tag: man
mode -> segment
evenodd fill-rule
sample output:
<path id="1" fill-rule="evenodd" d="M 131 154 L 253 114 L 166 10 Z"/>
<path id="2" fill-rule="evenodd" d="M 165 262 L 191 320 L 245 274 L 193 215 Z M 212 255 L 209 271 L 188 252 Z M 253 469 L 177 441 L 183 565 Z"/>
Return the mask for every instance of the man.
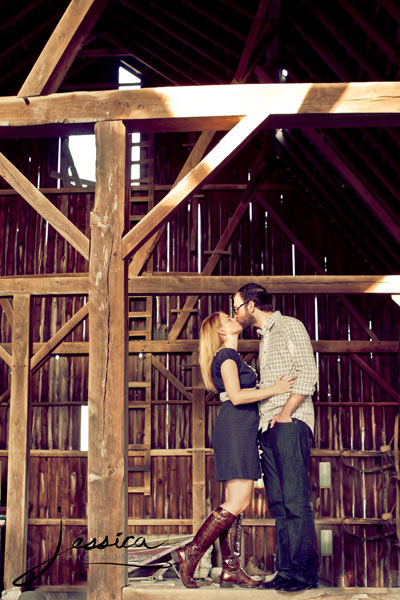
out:
<path id="1" fill-rule="evenodd" d="M 293 390 L 290 394 L 279 395 L 260 402 L 260 421 L 259 444 L 262 452 L 261 461 L 264 481 L 270 513 L 276 520 L 276 532 L 277 542 L 276 565 L 277 574 L 271 581 L 262 583 L 264 588 L 288 591 L 299 591 L 317 587 L 319 560 L 311 499 L 311 489 L 308 470 L 308 465 L 314 425 L 314 414 L 311 396 L 314 390 L 317 376 L 316 365 L 309 336 L 303 324 L 295 318 L 284 316 L 278 311 L 274 311 L 269 301 L 267 291 L 260 285 L 250 283 L 240 288 L 233 298 L 235 319 L 244 327 L 257 326 L 262 337 L 260 345 L 260 387 L 272 385 L 280 374 L 297 376 Z"/>

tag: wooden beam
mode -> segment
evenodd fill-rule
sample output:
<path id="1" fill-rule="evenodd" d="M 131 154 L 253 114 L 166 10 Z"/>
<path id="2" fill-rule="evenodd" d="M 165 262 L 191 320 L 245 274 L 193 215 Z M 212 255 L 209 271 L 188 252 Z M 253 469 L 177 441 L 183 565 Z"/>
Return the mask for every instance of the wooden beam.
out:
<path id="1" fill-rule="evenodd" d="M 14 325 L 12 335 L 12 371 L 8 447 L 7 500 L 5 554 L 4 581 L 6 589 L 13 587 L 12 582 L 26 571 L 27 527 L 28 519 L 29 483 L 29 460 L 31 424 L 30 419 L 30 351 L 31 339 L 30 308 L 30 296 L 26 294 L 14 296 Z"/>
<path id="2" fill-rule="evenodd" d="M 179 52 L 173 50 L 160 39 L 155 38 L 156 44 L 152 40 L 147 31 L 140 30 L 138 35 L 136 35 L 137 28 L 134 25 L 126 32 L 126 18 L 118 14 L 115 24 L 113 24 L 111 30 L 112 36 L 116 39 L 121 39 L 120 43 L 124 47 L 129 47 L 131 43 L 131 39 L 135 38 L 135 51 L 128 53 L 133 56 L 135 63 L 137 58 L 150 69 L 160 74 L 165 79 L 170 82 L 175 81 L 175 85 L 179 85 L 177 81 L 185 81 L 189 84 L 200 84 L 199 80 L 192 76 L 193 66 L 195 69 L 197 65 L 193 65 L 189 75 L 188 70 L 184 71 L 177 66 L 187 59 L 181 56 L 179 61 L 169 57 L 172 53 L 179 56 Z M 216 79 L 211 77 L 211 81 L 216 81 Z M 158 65 L 157 69 L 152 65 Z M 147 60 L 142 60 L 144 56 Z M 208 73 L 207 81 L 210 77 Z M 145 54 L 140 55 L 141 52 Z"/>
<path id="3" fill-rule="evenodd" d="M 331 50 L 323 41 L 323 37 L 319 42 L 315 37 L 312 24 L 300 23 L 298 18 L 292 13 L 288 15 L 290 23 L 323 60 L 325 64 L 325 69 L 328 65 L 337 76 L 340 81 L 349 81 L 349 75 L 344 64 L 340 60 L 335 53 L 333 49 Z M 291 77 L 293 81 L 293 74 L 291 68 Z"/>
<path id="4" fill-rule="evenodd" d="M 184 178 L 148 213 L 143 218 L 138 224 L 125 235 L 122 241 L 122 256 L 126 258 L 139 247 L 168 220 L 172 217 L 181 204 L 186 200 L 236 153 L 242 148 L 245 144 L 260 128 L 268 116 L 265 111 L 248 115 L 223 137 L 220 141 Z"/>
<path id="5" fill-rule="evenodd" d="M 192 353 L 192 383 L 193 387 L 192 422 L 192 444 L 193 448 L 192 463 L 192 502 L 193 524 L 193 533 L 197 531 L 206 516 L 206 453 L 205 449 L 206 435 L 206 400 L 202 384 L 202 380 L 198 363 L 198 351 Z"/>
<path id="6" fill-rule="evenodd" d="M 177 378 L 161 363 L 162 362 L 153 355 L 151 358 L 152 365 L 189 401 L 193 401 L 193 396 Z"/>
<path id="7" fill-rule="evenodd" d="M 6 349 L 0 344 L 0 359 L 2 359 L 11 369 L 12 367 L 12 355 L 10 355 Z"/>
<path id="8" fill-rule="evenodd" d="M 388 82 L 310 83 L 264 84 L 237 84 L 233 95 L 231 85 L 188 86 L 53 94 L 45 97 L 31 97 L 26 101 L 17 97 L 0 97 L 0 137 L 7 134 L 9 127 L 18 128 L 51 125 L 56 135 L 64 128 L 70 126 L 83 129 L 84 124 L 92 126 L 95 122 L 106 120 L 124 120 L 129 130 L 144 131 L 177 131 L 228 130 L 246 115 L 262 112 L 272 116 L 265 125 L 270 128 L 347 126 L 374 125 L 400 126 L 400 81 Z"/>
<path id="9" fill-rule="evenodd" d="M 373 275 L 339 276 L 333 275 L 281 276 L 206 276 L 193 274 L 192 276 L 169 276 L 157 275 L 134 277 L 129 280 L 129 293 L 135 294 L 152 295 L 221 294 L 232 294 L 243 285 L 250 282 L 258 283 L 266 287 L 271 294 L 291 293 L 298 294 L 323 294 L 340 293 L 349 294 L 369 293 L 400 294 L 400 275 Z"/>
<path id="10" fill-rule="evenodd" d="M 264 24 L 264 20 L 270 0 L 259 0 L 259 4 L 246 41 L 235 75 L 235 79 L 238 81 L 242 80 L 245 74 L 254 49 L 258 41 L 260 30 Z"/>
<path id="11" fill-rule="evenodd" d="M 95 185 L 84 187 L 69 187 L 57 188 L 53 187 L 49 188 L 38 188 L 44 194 L 54 194 L 59 196 L 75 194 L 82 194 L 91 195 L 95 190 Z M 247 189 L 248 183 L 211 183 L 203 186 L 201 190 L 227 191 L 234 190 L 239 191 Z M 280 184 L 275 184 L 265 183 L 260 186 L 260 190 L 271 191 L 292 191 L 296 190 L 296 185 Z M 168 192 L 174 186 L 169 184 L 154 184 L 154 191 L 164 191 Z M 0 197 L 15 196 L 20 195 L 14 190 L 10 188 L 8 189 L 0 189 Z M 149 185 L 145 184 L 140 184 L 137 186 L 132 186 L 132 191 L 147 191 Z M 193 164 L 191 168 L 197 164 L 198 161 Z"/>
<path id="12" fill-rule="evenodd" d="M 343 27 L 334 25 L 333 21 L 323 9 L 322 5 L 318 5 L 312 0 L 303 0 L 304 2 L 315 16 L 326 28 L 337 41 L 357 63 L 366 73 L 368 78 L 372 80 L 379 81 L 382 76 L 382 71 L 378 69 L 374 68 L 366 53 L 362 51 L 360 46 L 355 38 L 351 39 L 343 31 Z"/>
<path id="13" fill-rule="evenodd" d="M 2 309 L 5 314 L 11 328 L 12 328 L 13 324 L 13 310 L 12 306 L 10 302 L 7 298 L 0 298 L 0 305 Z"/>
<path id="14" fill-rule="evenodd" d="M 277 294 L 286 293 L 349 293 L 356 294 L 361 293 L 400 294 L 400 275 L 376 275 L 332 276 L 328 275 L 314 276 L 204 276 L 197 274 L 183 275 L 173 273 L 157 275 L 136 276 L 130 279 L 128 285 L 128 295 L 164 295 L 209 294 L 231 294 L 242 285 L 251 281 L 268 287 L 271 293 Z M 53 296 L 88 295 L 88 274 L 64 274 L 66 275 L 14 276 L 0 277 L 0 296 L 10 296 L 20 293 L 28 293 L 32 295 L 48 295 Z"/>
<path id="15" fill-rule="evenodd" d="M 69 274 L 45 275 L 0 276 L 0 296 L 11 296 L 22 293 L 28 293 L 32 295 L 58 295 L 62 296 L 69 295 L 88 295 L 88 274 L 82 273 L 73 273 Z"/>
<path id="16" fill-rule="evenodd" d="M 161 72 L 161 70 L 157 68 L 147 60 L 142 57 L 136 49 L 134 53 L 132 51 L 129 47 L 129 44 L 124 42 L 121 38 L 121 34 L 120 30 L 117 34 L 113 34 L 111 29 L 111 31 L 104 31 L 102 34 L 105 40 L 115 45 L 125 51 L 125 55 L 134 59 L 135 66 L 143 65 L 146 68 L 143 70 L 145 74 L 147 70 L 154 73 L 159 76 L 158 80 L 162 82 L 164 80 L 173 85 L 177 86 L 179 84 L 173 80 L 171 76 L 165 72 Z"/>
<path id="17" fill-rule="evenodd" d="M 394 19 L 396 19 L 399 24 L 400 24 L 400 9 L 399 5 L 396 0 L 381 0 L 381 3 L 388 12 L 388 13 L 392 15 Z"/>
<path id="18" fill-rule="evenodd" d="M 167 33 L 167 37 L 170 36 L 178 40 L 180 48 L 189 47 L 190 51 L 201 55 L 206 59 L 205 64 L 218 65 L 222 70 L 226 72 L 227 66 L 222 60 L 218 60 L 218 52 L 206 52 L 202 44 L 193 44 L 190 36 L 182 35 L 182 31 L 193 30 L 198 35 L 204 37 L 210 42 L 209 38 L 203 31 L 194 29 L 187 21 L 182 21 L 176 15 L 174 10 L 172 14 L 165 11 L 164 5 L 161 4 L 153 5 L 153 11 L 148 1 L 146 11 L 136 3 L 133 3 L 128 0 L 120 0 L 120 2 L 130 10 L 139 14 L 154 25 L 154 15 L 155 11 L 162 12 L 172 19 L 176 20 L 180 24 L 179 28 L 171 26 L 170 22 L 163 19 L 158 19 L 157 26 L 160 30 Z M 237 57 L 235 52 L 229 48 L 224 47 L 221 43 L 221 58 L 224 51 Z"/>
<path id="19" fill-rule="evenodd" d="M 400 349 L 400 342 L 372 341 L 359 341 L 353 340 L 349 341 L 329 340 L 312 340 L 313 352 L 341 354 L 346 353 L 368 354 L 371 352 L 386 352 L 397 353 Z"/>
<path id="20" fill-rule="evenodd" d="M 391 387 L 377 372 L 368 365 L 365 361 L 355 354 L 351 354 L 350 357 L 357 364 L 377 383 L 384 389 L 386 393 L 390 395 L 395 400 L 400 403 L 400 394 Z"/>
<path id="21" fill-rule="evenodd" d="M 71 0 L 71 2 L 36 62 L 19 92 L 17 96 L 26 97 L 52 93 L 56 91 L 63 80 L 70 67 L 105 6 L 109 0 Z"/>
<path id="22" fill-rule="evenodd" d="M 375 352 L 378 353 L 397 353 L 400 349 L 400 342 L 396 341 L 385 341 L 371 342 L 367 340 L 357 340 L 352 341 L 342 340 L 313 340 L 311 341 L 314 352 L 339 354 L 356 353 L 362 353 L 367 354 Z M 199 340 L 177 340 L 173 342 L 169 342 L 165 340 L 134 341 L 129 343 L 129 353 L 142 353 L 149 352 L 157 354 L 158 353 L 174 352 L 179 353 L 189 353 L 198 349 L 199 344 Z M 258 352 L 259 346 L 259 339 L 253 339 L 249 340 L 239 340 L 239 351 L 243 353 L 254 352 Z"/>
<path id="23" fill-rule="evenodd" d="M 0 26 L 0 33 L 6 29 L 11 25 L 15 27 L 17 22 L 38 5 L 42 3 L 42 0 L 33 0 L 30 2 L 25 2 L 24 6 L 18 7 L 19 9 L 18 11 L 14 11 L 9 18 L 3 18 L 2 22 Z"/>
<path id="24" fill-rule="evenodd" d="M 89 257 L 89 239 L 43 195 L 1 152 L 0 154 L 0 175 L 46 220 L 61 235 L 87 260 Z"/>
<path id="25" fill-rule="evenodd" d="M 315 352 L 340 354 L 343 353 L 397 353 L 400 349 L 400 342 L 396 341 L 378 341 L 358 340 L 346 341 L 348 340 L 312 340 L 312 345 Z M 196 350 L 199 344 L 199 340 L 195 339 L 188 340 L 177 340 L 173 342 L 169 342 L 166 340 L 151 340 L 129 341 L 129 354 L 150 352 L 155 354 L 172 353 L 189 353 Z M 80 356 L 87 355 L 89 350 L 88 342 L 63 342 L 51 355 L 76 356 Z M 239 348 L 241 352 L 258 352 L 259 340 L 239 340 Z M 33 343 L 33 352 L 38 351 L 46 344 L 42 343 Z M 7 352 L 11 352 L 11 343 L 0 343 L 0 346 L 4 348 Z"/>
<path id="26" fill-rule="evenodd" d="M 347 0 L 336 0 L 341 4 L 345 11 L 351 15 L 358 27 L 364 30 L 364 32 L 369 40 L 373 41 L 389 59 L 394 64 L 398 67 L 400 67 L 400 57 L 396 45 L 392 44 L 388 41 L 388 37 L 381 34 L 379 29 L 376 25 L 376 22 L 370 23 L 365 17 L 363 13 L 358 10 L 354 3 L 350 2 Z"/>
<path id="27" fill-rule="evenodd" d="M 34 355 L 31 360 L 31 368 L 33 373 L 41 367 L 54 351 L 63 341 L 81 322 L 85 318 L 86 318 L 89 312 L 89 303 L 88 303 L 82 307 L 58 330 Z"/>
<path id="28" fill-rule="evenodd" d="M 313 130 L 302 131 L 323 155 L 330 161 L 333 167 L 349 184 L 361 198 L 371 211 L 397 243 L 400 244 L 400 228 L 388 214 L 387 212 L 364 184 L 355 174 L 353 169 L 348 166 L 322 137 L 317 131 Z"/>
<path id="29" fill-rule="evenodd" d="M 395 523 L 394 518 L 387 520 L 379 517 L 375 518 L 355 518 L 329 517 L 315 518 L 316 525 L 323 526 L 364 525 L 362 526 L 370 525 L 374 526 Z M 136 528 L 136 532 L 139 527 L 154 526 L 168 527 L 173 526 L 194 526 L 194 519 L 153 518 L 147 519 L 139 519 L 133 518 L 128 520 L 128 525 Z M 58 589 L 62 593 L 87 591 L 85 586 L 69 585 L 71 586 L 41 586 L 35 589 L 39 592 L 53 592 L 53 596 Z M 275 527 L 275 519 L 269 518 L 247 518 L 243 519 L 243 526 Z M 59 519 L 45 518 L 29 518 L 29 525 L 59 527 Z M 84 527 L 87 521 L 83 518 L 65 518 L 62 523 L 68 526 L 77 526 Z M 136 600 L 138 596 L 137 592 L 133 586 L 127 586 L 122 592 L 122 598 L 128 598 Z M 187 593 L 183 588 L 179 588 L 179 593 L 174 589 L 174 599 L 187 598 Z M 311 456 L 321 456 L 328 457 L 337 456 L 339 454 L 317 453 L 311 448 Z M 350 457 L 368 458 L 372 458 L 372 455 L 367 455 L 355 454 Z M 332 599 L 336 600 L 340 598 L 341 592 L 340 595 L 332 595 Z M 208 597 L 208 593 L 207 596 L 196 596 L 203 600 Z M 206 453 L 212 454 L 212 450 L 206 449 Z M 192 453 L 196 452 L 196 448 L 189 452 Z M 380 588 L 369 588 L 369 590 L 374 589 L 382 589 Z M 142 528 L 138 530 L 142 533 Z"/>
<path id="30" fill-rule="evenodd" d="M 127 532 L 127 489 L 128 409 L 127 355 L 128 349 L 127 326 L 127 263 L 121 259 L 120 241 L 127 223 L 127 139 L 125 126 L 120 122 L 103 122 L 96 126 L 96 145 L 97 149 L 95 205 L 91 217 L 91 248 L 89 266 L 89 295 L 90 307 L 89 330 L 89 371 L 88 394 L 89 418 L 88 485 L 88 538 L 102 539 L 111 532 Z M 116 561 L 114 549 L 91 550 L 88 578 L 88 600 L 107 600 L 111 598 L 120 598 L 121 588 L 126 584 L 127 570 L 123 563 L 127 562 L 126 549 L 119 549 Z"/>
<path id="31" fill-rule="evenodd" d="M 214 16 L 213 12 L 208 10 L 201 9 L 201 3 L 193 2 L 189 0 L 182 0 L 184 4 L 185 4 L 191 7 L 191 9 L 197 12 L 209 21 L 213 22 L 223 30 L 227 31 L 235 37 L 243 41 L 247 41 L 246 40 L 245 36 L 239 31 L 236 28 L 232 27 L 228 20 L 221 20 Z M 233 49 L 226 45 L 219 44 L 222 50 L 226 52 L 228 51 L 233 53 Z M 216 36 L 209 35 L 208 41 L 215 44 L 219 43 L 218 38 L 216 40 Z M 200 28 L 197 32 L 198 33 L 202 32 Z M 155 7 L 154 3 L 150 2 L 154 7 Z M 171 17 L 174 15 L 170 12 Z"/>
<path id="32" fill-rule="evenodd" d="M 338 450 L 315 448 L 311 448 L 311 456 L 316 457 L 331 457 L 362 458 L 382 458 L 382 452 L 379 450 Z M 46 449 L 42 450 L 38 450 L 31 449 L 30 456 L 45 458 L 45 457 L 66 458 L 87 458 L 87 451 Z M 318 405 L 333 406 L 397 406 L 397 403 L 391 402 L 344 402 L 346 401 L 334 402 L 328 401 L 326 402 L 313 402 Z M 193 449 L 189 448 L 181 449 L 173 448 L 171 449 L 151 449 L 150 452 L 151 457 L 168 456 L 191 456 Z M 143 450 L 129 450 L 129 457 L 143 456 Z M 0 450 L 0 457 L 8 457 L 8 451 L 6 450 Z M 213 455 L 213 448 L 203 448 L 208 455 Z M 49 521 L 59 526 L 59 519 L 49 519 Z M 384 455 L 392 457 L 395 452 L 389 451 Z"/>

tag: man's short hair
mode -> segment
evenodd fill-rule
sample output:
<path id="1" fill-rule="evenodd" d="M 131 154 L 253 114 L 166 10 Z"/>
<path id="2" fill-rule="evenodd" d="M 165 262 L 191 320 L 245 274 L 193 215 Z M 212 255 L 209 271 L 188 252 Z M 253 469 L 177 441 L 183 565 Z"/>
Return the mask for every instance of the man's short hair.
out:
<path id="1" fill-rule="evenodd" d="M 238 290 L 244 302 L 253 301 L 256 307 L 264 311 L 273 311 L 273 306 L 269 301 L 269 297 L 266 289 L 262 286 L 258 284 L 254 283 L 248 283 L 243 286 Z"/>

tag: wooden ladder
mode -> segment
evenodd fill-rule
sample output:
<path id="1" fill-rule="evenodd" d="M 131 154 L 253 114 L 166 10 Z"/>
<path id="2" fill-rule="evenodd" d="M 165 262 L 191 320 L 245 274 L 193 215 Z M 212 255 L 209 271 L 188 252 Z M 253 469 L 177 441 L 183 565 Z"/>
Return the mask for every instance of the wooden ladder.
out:
<path id="1" fill-rule="evenodd" d="M 136 364 L 135 375 L 129 374 L 129 400 L 128 405 L 129 421 L 133 416 L 133 421 L 142 431 L 141 439 L 128 445 L 129 455 L 142 463 L 127 467 L 129 472 L 143 472 L 143 485 L 128 486 L 128 493 L 143 493 L 150 496 L 151 490 L 151 410 L 152 388 L 152 372 L 151 353 L 145 353 L 135 358 Z M 129 208 L 129 219 L 130 227 L 134 226 L 154 205 L 154 134 L 141 134 L 140 141 L 131 141 L 131 194 Z M 152 340 L 153 311 L 153 296 L 138 297 L 132 296 L 129 298 L 128 327 L 129 339 L 142 340 Z M 153 261 L 150 257 L 146 269 L 153 270 Z M 131 415 L 131 411 L 135 411 L 136 415 Z"/>

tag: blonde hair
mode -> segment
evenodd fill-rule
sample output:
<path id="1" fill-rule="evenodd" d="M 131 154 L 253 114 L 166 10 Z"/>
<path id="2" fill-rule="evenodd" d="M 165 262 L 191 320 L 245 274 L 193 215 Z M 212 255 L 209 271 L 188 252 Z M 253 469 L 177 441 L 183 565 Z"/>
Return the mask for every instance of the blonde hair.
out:
<path id="1" fill-rule="evenodd" d="M 211 363 L 216 353 L 221 346 L 222 340 L 218 330 L 221 325 L 220 316 L 222 312 L 214 312 L 203 320 L 200 331 L 199 350 L 199 360 L 202 377 L 207 389 L 212 391 L 216 391 L 212 378 L 211 369 Z"/>

